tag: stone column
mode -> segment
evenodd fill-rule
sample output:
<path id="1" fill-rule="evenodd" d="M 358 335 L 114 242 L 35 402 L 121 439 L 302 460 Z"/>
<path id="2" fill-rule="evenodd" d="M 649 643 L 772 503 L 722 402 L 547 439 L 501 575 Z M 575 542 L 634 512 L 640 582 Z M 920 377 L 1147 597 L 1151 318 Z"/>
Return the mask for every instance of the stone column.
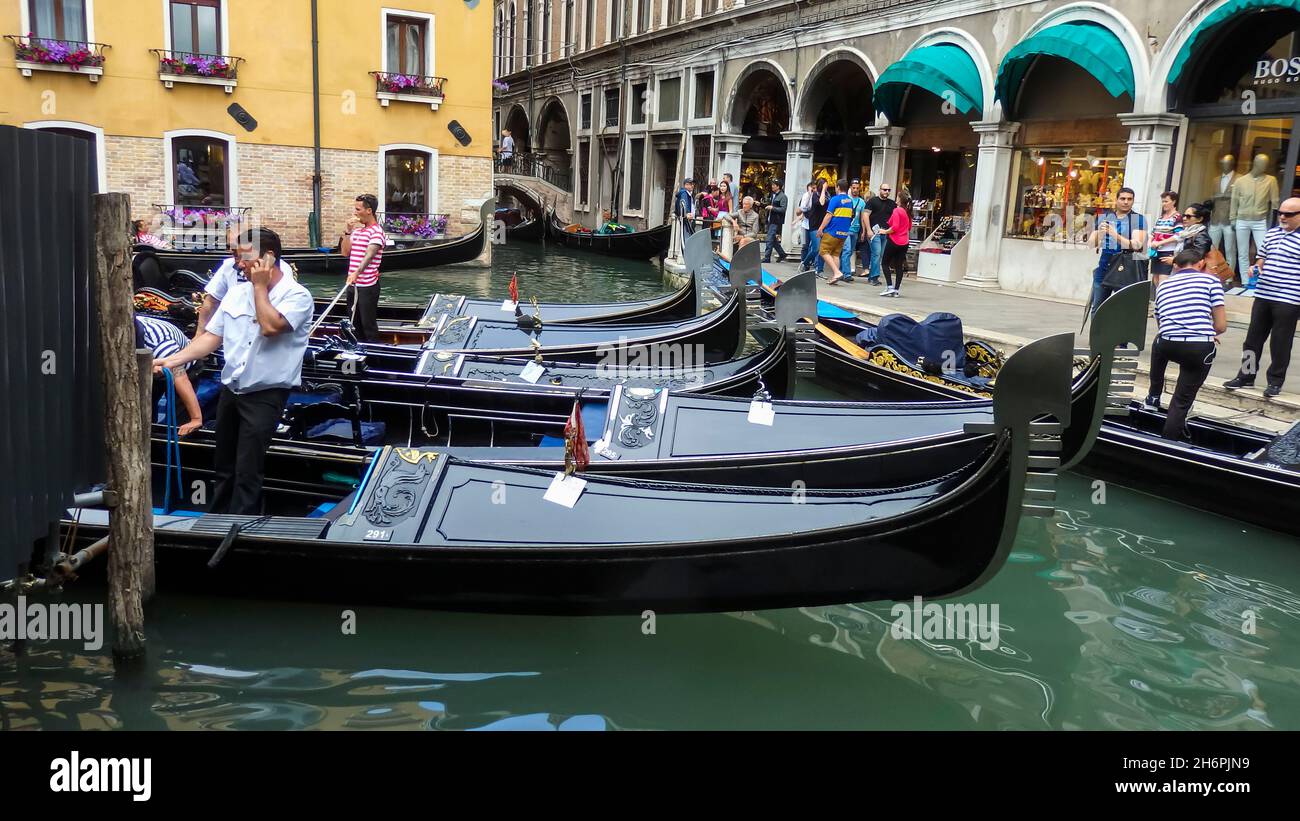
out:
<path id="1" fill-rule="evenodd" d="M 889 126 L 873 126 L 866 129 L 867 133 L 873 137 L 873 144 L 870 185 L 873 193 L 879 190 L 881 185 L 887 183 L 891 185 L 897 196 L 899 168 L 901 155 L 901 138 L 905 131 L 903 127 Z"/>
<path id="2" fill-rule="evenodd" d="M 724 173 L 731 173 L 733 182 L 732 189 L 733 200 L 739 185 L 741 173 L 742 146 L 748 141 L 749 137 L 745 135 L 729 134 L 715 135 L 714 146 L 717 153 L 719 166 L 717 173 L 720 182 Z"/>
<path id="3" fill-rule="evenodd" d="M 962 283 L 981 287 L 998 287 L 1001 245 L 1006 223 L 1013 153 L 1014 137 L 1021 124 L 1013 122 L 985 121 L 971 123 L 979 138 L 976 175 L 973 197 L 970 232 L 968 238 L 967 271 Z"/>
<path id="4" fill-rule="evenodd" d="M 814 146 L 817 136 L 814 132 L 789 131 L 781 133 L 787 144 L 787 151 L 784 190 L 789 201 L 786 223 L 782 230 L 782 245 L 790 253 L 794 253 L 794 249 L 803 247 L 806 236 L 794 227 L 795 211 L 807 185 L 812 177 Z"/>
<path id="5" fill-rule="evenodd" d="M 1150 223 L 1161 211 L 1160 195 L 1168 188 L 1170 163 L 1174 150 L 1175 135 L 1186 121 L 1184 115 L 1162 113 L 1158 114 L 1120 114 L 1119 119 L 1130 131 L 1124 174 L 1124 184 L 1135 191 L 1135 210 L 1146 216 Z"/>

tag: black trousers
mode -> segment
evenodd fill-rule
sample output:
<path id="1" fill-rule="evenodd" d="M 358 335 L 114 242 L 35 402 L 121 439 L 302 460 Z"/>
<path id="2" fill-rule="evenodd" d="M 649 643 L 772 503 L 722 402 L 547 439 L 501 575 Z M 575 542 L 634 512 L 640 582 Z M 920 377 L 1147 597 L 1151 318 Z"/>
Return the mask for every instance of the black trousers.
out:
<path id="1" fill-rule="evenodd" d="M 1198 342 L 1172 341 L 1157 337 L 1152 347 L 1151 376 L 1151 386 L 1147 396 L 1158 397 L 1164 392 L 1166 366 L 1172 361 L 1179 365 L 1179 374 L 1172 400 L 1168 408 L 1166 422 L 1161 436 L 1168 439 L 1178 439 L 1182 437 L 1187 416 L 1199 390 L 1208 376 L 1217 351 L 1214 342 Z"/>
<path id="2" fill-rule="evenodd" d="M 1284 382 L 1291 355 L 1294 336 L 1300 316 L 1300 306 L 1256 297 L 1252 309 L 1251 317 L 1243 349 L 1242 365 L 1237 377 L 1245 382 L 1253 383 L 1258 372 L 1265 339 L 1270 341 L 1270 365 L 1267 371 L 1267 384 L 1281 386 Z"/>
<path id="3" fill-rule="evenodd" d="M 375 285 L 364 287 L 352 287 L 348 289 L 347 296 L 348 313 L 352 320 L 358 339 L 362 341 L 379 341 L 379 333 L 377 318 L 377 311 L 380 294 L 380 286 L 377 281 Z"/>
<path id="4" fill-rule="evenodd" d="M 884 248 L 882 267 L 887 285 L 891 286 L 896 290 L 900 290 L 904 278 L 908 245 L 904 244 L 900 245 L 891 240 L 887 240 Z"/>
<path id="5" fill-rule="evenodd" d="M 777 215 L 774 211 L 767 228 L 765 254 L 762 261 L 766 263 L 771 262 L 771 256 L 774 250 L 783 259 L 787 254 L 781 245 L 780 238 L 781 228 L 784 222 L 784 214 Z"/>
<path id="6" fill-rule="evenodd" d="M 210 511 L 216 513 L 260 515 L 266 454 L 290 393 L 289 389 L 272 389 L 240 394 L 223 387 L 218 403 L 214 455 L 215 489 Z"/>

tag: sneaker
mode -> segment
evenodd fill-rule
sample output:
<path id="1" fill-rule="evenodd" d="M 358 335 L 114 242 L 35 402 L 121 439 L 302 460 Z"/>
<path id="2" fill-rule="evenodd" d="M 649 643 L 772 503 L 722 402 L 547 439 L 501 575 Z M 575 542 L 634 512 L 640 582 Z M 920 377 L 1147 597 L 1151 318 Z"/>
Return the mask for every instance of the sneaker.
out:
<path id="1" fill-rule="evenodd" d="M 890 287 L 888 287 L 878 295 L 881 297 L 888 297 L 893 295 L 893 289 Z"/>
<path id="2" fill-rule="evenodd" d="M 1232 379 L 1224 382 L 1222 386 L 1226 389 L 1233 390 L 1245 387 L 1253 387 L 1254 381 L 1252 380 L 1248 381 L 1240 377 L 1236 377 Z"/>
<path id="3" fill-rule="evenodd" d="M 1155 396 L 1147 396 L 1143 402 L 1142 406 L 1144 410 L 1161 411 L 1160 398 Z"/>
<path id="4" fill-rule="evenodd" d="M 1280 395 L 1282 389 L 1280 384 L 1269 384 L 1263 392 L 1264 398 L 1271 398 Z"/>

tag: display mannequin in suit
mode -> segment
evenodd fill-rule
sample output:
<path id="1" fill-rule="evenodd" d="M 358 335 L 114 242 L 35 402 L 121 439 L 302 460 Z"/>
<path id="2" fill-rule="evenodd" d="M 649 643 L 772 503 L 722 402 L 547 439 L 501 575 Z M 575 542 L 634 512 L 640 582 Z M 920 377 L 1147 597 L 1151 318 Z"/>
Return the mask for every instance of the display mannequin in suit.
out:
<path id="1" fill-rule="evenodd" d="M 1266 173 L 1270 163 L 1270 156 L 1262 153 L 1255 156 L 1249 173 L 1239 178 L 1233 183 L 1230 216 L 1235 228 L 1238 257 L 1238 272 L 1247 271 L 1250 266 L 1250 247 L 1252 238 L 1257 249 L 1261 248 L 1270 218 L 1279 205 L 1279 188 L 1277 178 Z"/>
<path id="2" fill-rule="evenodd" d="M 1219 173 L 1211 183 L 1211 200 L 1213 204 L 1213 210 L 1208 229 L 1213 248 L 1221 247 L 1225 259 L 1231 267 L 1236 267 L 1236 235 L 1230 219 L 1233 186 L 1239 176 L 1235 170 L 1236 161 L 1233 154 L 1224 154 L 1219 161 Z"/>

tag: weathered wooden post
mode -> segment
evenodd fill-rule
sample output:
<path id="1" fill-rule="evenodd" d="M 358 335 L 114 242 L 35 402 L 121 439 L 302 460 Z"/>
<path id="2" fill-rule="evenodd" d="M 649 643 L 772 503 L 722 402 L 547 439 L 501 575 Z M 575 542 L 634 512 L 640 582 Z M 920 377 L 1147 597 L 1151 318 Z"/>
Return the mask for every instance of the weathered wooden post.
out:
<path id="1" fill-rule="evenodd" d="M 148 422 L 135 343 L 131 257 L 127 240 L 130 215 L 128 195 L 117 193 L 94 194 L 93 201 L 95 302 L 100 317 L 99 330 L 104 390 L 107 485 L 115 498 L 110 513 L 108 568 L 110 613 L 115 630 L 113 655 L 128 658 L 144 653 L 143 602 L 152 585 L 154 569 Z"/>

